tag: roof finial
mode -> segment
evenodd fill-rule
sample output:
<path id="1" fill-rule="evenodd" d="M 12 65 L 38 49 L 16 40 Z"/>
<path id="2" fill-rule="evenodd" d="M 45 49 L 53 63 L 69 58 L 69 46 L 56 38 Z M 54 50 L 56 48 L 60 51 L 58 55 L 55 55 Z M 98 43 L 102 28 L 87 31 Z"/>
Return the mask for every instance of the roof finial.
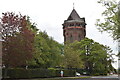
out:
<path id="1" fill-rule="evenodd" d="M 74 8 L 74 2 L 73 4 L 73 10 Z"/>

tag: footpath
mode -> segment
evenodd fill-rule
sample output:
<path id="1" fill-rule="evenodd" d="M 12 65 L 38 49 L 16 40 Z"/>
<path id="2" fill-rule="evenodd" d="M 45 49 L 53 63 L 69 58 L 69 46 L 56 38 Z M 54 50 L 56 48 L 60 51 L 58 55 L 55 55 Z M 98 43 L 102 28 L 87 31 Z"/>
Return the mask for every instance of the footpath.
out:
<path id="1" fill-rule="evenodd" d="M 44 78 L 30 79 L 3 79 L 1 80 L 120 80 L 120 79 L 118 79 L 118 76 L 116 75 L 113 75 L 109 76 L 86 76 L 72 77 L 62 77 L 48 78 Z"/>

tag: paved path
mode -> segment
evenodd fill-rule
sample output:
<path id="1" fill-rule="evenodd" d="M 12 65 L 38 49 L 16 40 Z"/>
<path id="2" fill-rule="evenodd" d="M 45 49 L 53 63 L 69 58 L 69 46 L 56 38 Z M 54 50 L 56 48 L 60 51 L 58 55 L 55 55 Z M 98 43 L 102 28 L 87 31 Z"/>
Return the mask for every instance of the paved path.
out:
<path id="1" fill-rule="evenodd" d="M 109 76 L 94 76 L 90 78 L 82 79 L 75 79 L 77 80 L 120 80 L 120 79 L 118 79 L 118 75 L 113 75 Z"/>
<path id="2" fill-rule="evenodd" d="M 94 76 L 90 78 L 118 78 L 118 75 L 112 75 L 108 76 Z"/>
<path id="3" fill-rule="evenodd" d="M 77 80 L 120 80 L 117 78 L 87 78 L 85 79 L 74 79 Z"/>
<path id="4" fill-rule="evenodd" d="M 120 79 L 118 79 L 118 76 L 117 75 L 112 75 L 112 76 L 94 76 L 90 78 L 81 78 L 81 79 L 78 79 L 77 78 L 76 79 L 72 77 L 63 77 L 63 78 L 67 78 L 65 80 L 120 80 Z M 41 79 L 7 79 L 7 80 L 41 80 Z M 54 78 L 53 80 L 63 80 L 60 76 L 59 78 Z M 6 80 L 6 79 L 3 79 L 3 80 Z M 82 77 L 82 76 L 81 76 Z M 43 79 L 42 80 L 43 80 Z"/>

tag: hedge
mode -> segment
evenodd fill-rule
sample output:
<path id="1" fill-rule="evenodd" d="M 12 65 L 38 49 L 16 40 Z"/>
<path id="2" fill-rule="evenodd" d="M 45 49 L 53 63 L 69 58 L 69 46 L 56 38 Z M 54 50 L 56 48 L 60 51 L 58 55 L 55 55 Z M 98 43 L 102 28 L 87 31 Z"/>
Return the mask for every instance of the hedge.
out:
<path id="1" fill-rule="evenodd" d="M 74 77 L 76 72 L 77 71 L 73 70 L 66 69 L 61 71 L 65 72 L 64 73 L 63 76 L 66 77 Z M 61 70 L 56 70 L 55 73 L 56 71 L 55 77 L 60 77 L 61 75 L 60 74 Z"/>
<path id="2" fill-rule="evenodd" d="M 38 69 L 40 68 L 36 69 L 25 69 L 20 68 L 16 69 L 4 69 L 2 70 L 3 74 L 2 73 L 4 79 L 5 78 L 24 78 L 22 79 L 29 78 L 40 78 L 55 77 L 60 77 L 60 71 L 62 70 L 54 69 Z M 75 76 L 75 70 L 71 70 L 65 69 L 67 70 L 63 70 L 65 78 L 66 77 L 70 77 Z"/>

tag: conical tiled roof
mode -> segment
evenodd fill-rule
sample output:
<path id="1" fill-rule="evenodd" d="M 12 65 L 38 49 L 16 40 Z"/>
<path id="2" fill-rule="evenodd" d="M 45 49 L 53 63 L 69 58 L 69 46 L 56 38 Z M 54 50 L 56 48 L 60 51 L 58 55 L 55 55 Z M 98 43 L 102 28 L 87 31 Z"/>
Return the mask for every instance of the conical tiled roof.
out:
<path id="1" fill-rule="evenodd" d="M 77 23 L 75 22 L 79 23 L 82 23 L 86 25 L 85 20 L 85 18 L 80 18 L 80 17 L 74 8 L 71 13 L 67 19 L 68 20 L 64 20 L 64 24 L 67 23 L 75 23 L 73 22 Z"/>
<path id="2" fill-rule="evenodd" d="M 70 15 L 67 20 L 80 20 L 80 16 L 78 14 L 75 9 L 73 9 Z"/>

